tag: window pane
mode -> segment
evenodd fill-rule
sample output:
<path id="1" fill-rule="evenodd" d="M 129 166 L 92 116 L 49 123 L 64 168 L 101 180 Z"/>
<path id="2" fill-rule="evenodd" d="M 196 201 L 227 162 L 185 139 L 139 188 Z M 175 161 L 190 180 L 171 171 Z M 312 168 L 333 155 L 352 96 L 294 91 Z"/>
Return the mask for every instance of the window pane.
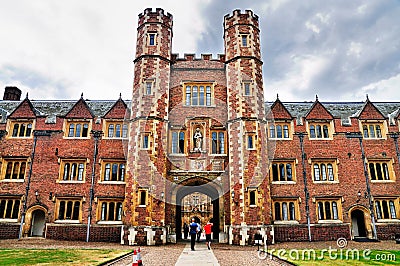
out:
<path id="1" fill-rule="evenodd" d="M 293 202 L 291 202 L 290 201 L 289 206 L 290 220 L 295 220 L 295 206 Z"/>
<path id="2" fill-rule="evenodd" d="M 375 201 L 375 205 L 376 211 L 377 219 L 382 219 L 382 213 L 380 203 L 379 201 Z"/>
<path id="3" fill-rule="evenodd" d="M 111 138 L 114 136 L 114 125 L 112 124 L 110 124 L 108 130 L 108 137 Z"/>
<path id="4" fill-rule="evenodd" d="M 116 124 L 116 132 L 115 136 L 118 138 L 122 137 L 121 136 L 121 125 L 120 124 Z"/>
<path id="5" fill-rule="evenodd" d="M 284 138 L 289 138 L 289 130 L 287 125 L 284 125 L 283 128 L 284 134 Z"/>
<path id="6" fill-rule="evenodd" d="M 270 138 L 275 138 L 275 127 L 276 126 L 272 125 L 270 127 Z"/>
<path id="7" fill-rule="evenodd" d="M 286 164 L 287 180 L 288 181 L 292 181 L 292 169 L 291 164 Z"/>
<path id="8" fill-rule="evenodd" d="M 74 127 L 75 127 L 73 123 L 71 123 L 69 127 L 69 130 L 68 137 L 73 137 L 74 135 Z"/>
<path id="9" fill-rule="evenodd" d="M 277 138 L 282 138 L 282 128 L 279 124 L 278 126 L 277 124 L 276 129 Z"/>
<path id="10" fill-rule="evenodd" d="M 184 153 L 185 141 L 185 134 L 184 132 L 180 132 L 179 135 L 179 144 L 178 142 L 179 148 L 179 153 Z"/>
<path id="11" fill-rule="evenodd" d="M 200 89 L 199 96 L 199 105 L 202 105 L 203 107 L 204 103 L 204 86 L 200 86 L 199 89 Z"/>
<path id="12" fill-rule="evenodd" d="M 81 135 L 81 124 L 76 124 L 75 138 L 76 137 L 80 137 Z"/>
<path id="13" fill-rule="evenodd" d="M 104 179 L 105 181 L 109 181 L 110 179 L 111 166 L 110 163 L 106 163 L 108 164 L 105 164 L 105 168 Z"/>
<path id="14" fill-rule="evenodd" d="M 324 210 L 324 206 L 323 202 L 318 202 L 318 214 L 319 220 L 323 220 L 325 219 Z"/>
<path id="15" fill-rule="evenodd" d="M 329 136 L 328 126 L 326 125 L 324 125 L 323 128 L 323 136 L 324 138 L 328 138 Z"/>
<path id="16" fill-rule="evenodd" d="M 280 205 L 280 204 L 281 203 L 277 202 L 273 205 L 275 205 L 275 220 L 281 220 Z"/>
<path id="17" fill-rule="evenodd" d="M 328 172 L 328 177 L 329 181 L 334 181 L 334 175 L 333 168 L 332 164 L 328 164 L 327 166 Z"/>
<path id="18" fill-rule="evenodd" d="M 373 125 L 370 125 L 369 128 L 370 137 L 373 138 L 375 138 L 375 134 L 374 127 Z"/>
<path id="19" fill-rule="evenodd" d="M 190 105 L 191 101 L 191 88 L 190 86 L 186 86 L 186 103 L 185 103 L 187 106 Z"/>
<path id="20" fill-rule="evenodd" d="M 112 178 L 111 176 L 112 181 L 117 181 L 118 179 L 117 180 L 118 170 L 118 164 L 114 163 L 112 166 Z"/>
<path id="21" fill-rule="evenodd" d="M 371 178 L 371 180 L 376 180 L 375 167 L 373 163 L 369 163 L 369 167 Z"/>
<path id="22" fill-rule="evenodd" d="M 283 203 L 282 204 L 282 212 L 283 220 L 288 220 L 288 212 L 287 203 L 285 202 Z"/>
<path id="23" fill-rule="evenodd" d="M 224 148 L 225 143 L 224 138 L 225 134 L 221 132 L 219 134 L 219 152 L 220 154 L 224 154 L 225 153 Z"/>
<path id="24" fill-rule="evenodd" d="M 317 134 L 317 138 L 322 138 L 322 132 L 321 127 L 322 126 L 318 125 L 316 127 Z"/>
<path id="25" fill-rule="evenodd" d="M 192 91 L 192 105 L 198 105 L 198 88 L 197 86 L 193 86 Z"/>
<path id="26" fill-rule="evenodd" d="M 88 137 L 88 124 L 83 124 L 82 137 Z"/>
<path id="27" fill-rule="evenodd" d="M 272 171 L 273 181 L 279 181 L 279 177 L 278 166 L 277 164 L 272 164 Z"/>
<path id="28" fill-rule="evenodd" d="M 396 215 L 397 217 L 396 213 L 395 206 L 393 201 L 389 201 L 390 213 L 391 217 L 389 218 L 394 219 L 396 219 Z"/>
<path id="29" fill-rule="evenodd" d="M 376 132 L 377 138 L 382 138 L 382 136 L 381 129 L 379 125 L 376 125 L 375 130 L 376 128 Z"/>
<path id="30" fill-rule="evenodd" d="M 332 218 L 331 213 L 331 203 L 329 202 L 325 202 L 325 219 L 329 219 L 328 220 Z"/>
<path id="31" fill-rule="evenodd" d="M 206 105 L 209 106 L 211 105 L 211 88 L 212 87 L 208 86 L 206 88 Z"/>
<path id="32" fill-rule="evenodd" d="M 364 138 L 369 138 L 369 135 L 368 128 L 365 124 L 363 127 L 363 132 Z"/>
<path id="33" fill-rule="evenodd" d="M 13 128 L 13 131 L 12 135 L 13 137 L 17 137 L 18 135 L 19 128 L 19 124 L 15 124 Z"/>
<path id="34" fill-rule="evenodd" d="M 285 169 L 284 164 L 279 164 L 280 176 L 280 181 L 285 181 Z"/>
<path id="35" fill-rule="evenodd" d="M 337 204 L 336 202 L 332 202 L 333 219 L 338 219 L 338 213 Z"/>
<path id="36" fill-rule="evenodd" d="M 327 175 L 326 166 L 325 164 L 321 164 L 321 168 L 322 180 L 325 181 L 327 180 Z"/>
<path id="37" fill-rule="evenodd" d="M 122 135 L 123 138 L 126 138 L 127 137 L 128 129 L 128 125 L 124 124 L 123 124 Z"/>
<path id="38" fill-rule="evenodd" d="M 124 181 L 125 171 L 125 164 L 120 164 L 119 169 L 119 181 Z"/>
<path id="39" fill-rule="evenodd" d="M 316 137 L 315 134 L 315 129 L 314 125 L 311 125 L 310 128 L 310 138 L 315 138 Z"/>
<path id="40" fill-rule="evenodd" d="M 319 166 L 318 164 L 314 164 L 314 179 L 317 181 L 321 180 L 320 179 L 320 171 Z"/>

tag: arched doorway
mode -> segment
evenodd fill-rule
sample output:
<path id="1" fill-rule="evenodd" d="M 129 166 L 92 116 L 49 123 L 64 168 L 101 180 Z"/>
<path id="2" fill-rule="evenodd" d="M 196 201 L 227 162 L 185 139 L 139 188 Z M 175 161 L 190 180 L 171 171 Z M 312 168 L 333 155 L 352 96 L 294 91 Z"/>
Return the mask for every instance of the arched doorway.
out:
<path id="1" fill-rule="evenodd" d="M 30 237 L 31 236 L 38 236 L 42 237 L 44 235 L 45 221 L 45 213 L 44 211 L 40 209 L 37 209 L 32 212 L 31 227 Z"/>
<path id="2" fill-rule="evenodd" d="M 183 198 L 188 195 L 195 194 L 203 194 L 208 196 L 211 200 L 210 204 L 211 204 L 212 213 L 205 221 L 203 218 L 203 222 L 202 226 L 204 226 L 206 221 L 211 220 L 213 223 L 213 238 L 218 240 L 220 229 L 221 220 L 220 213 L 220 199 L 219 194 L 216 188 L 209 184 L 202 185 L 198 185 L 194 184 L 193 186 L 183 186 L 177 191 L 176 198 L 176 214 L 175 219 L 176 231 L 176 235 L 177 239 L 182 239 L 182 234 L 180 233 L 183 226 L 182 221 L 183 214 L 182 212 Z M 196 211 L 189 217 L 201 220 L 200 213 Z"/>
<path id="3" fill-rule="evenodd" d="M 367 232 L 365 222 L 364 213 L 363 211 L 359 209 L 356 209 L 351 212 L 351 222 L 352 234 L 353 238 L 360 237 L 365 237 L 367 236 Z"/>

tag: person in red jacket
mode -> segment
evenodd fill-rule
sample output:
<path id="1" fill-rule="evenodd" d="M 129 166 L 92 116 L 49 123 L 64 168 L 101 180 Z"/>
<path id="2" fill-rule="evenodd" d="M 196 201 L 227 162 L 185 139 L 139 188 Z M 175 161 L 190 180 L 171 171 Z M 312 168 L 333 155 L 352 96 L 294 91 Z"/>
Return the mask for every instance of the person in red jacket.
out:
<path id="1" fill-rule="evenodd" d="M 211 238 L 212 229 L 213 223 L 212 223 L 209 221 L 203 228 L 205 232 L 206 236 L 206 244 L 209 250 L 210 250 Z"/>

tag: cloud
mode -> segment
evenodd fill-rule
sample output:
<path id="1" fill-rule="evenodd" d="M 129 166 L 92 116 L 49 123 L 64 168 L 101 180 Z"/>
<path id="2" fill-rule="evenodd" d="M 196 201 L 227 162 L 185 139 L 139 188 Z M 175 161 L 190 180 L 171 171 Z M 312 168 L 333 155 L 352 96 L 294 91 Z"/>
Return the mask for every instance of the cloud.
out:
<path id="1" fill-rule="evenodd" d="M 266 100 L 274 100 L 278 92 L 281 100 L 312 100 L 317 93 L 322 101 L 365 100 L 363 93 L 368 87 L 372 102 L 380 89 L 370 84 L 382 84 L 392 95 L 381 93 L 380 99 L 400 99 L 400 91 L 394 87 L 396 83 L 387 82 L 400 73 L 400 25 L 397 21 L 400 13 L 400 5 L 394 0 L 383 1 L 373 0 L 367 2 L 359 0 L 345 2 L 339 1 L 312 1 L 276 0 L 271 1 L 257 0 L 227 1 L 205 0 L 179 1 L 174 0 L 122 1 L 60 1 L 44 0 L 40 1 L 21 0 L 6 2 L 0 11 L 0 70 L 4 71 L 1 75 L 0 85 L 18 85 L 30 92 L 32 98 L 44 97 L 48 99 L 78 99 L 82 91 L 87 99 L 117 99 L 120 92 L 125 99 L 131 98 L 136 38 L 137 15 L 148 7 L 159 7 L 172 14 L 174 20 L 172 49 L 174 53 L 208 53 L 219 54 L 224 53 L 223 40 L 223 17 L 236 9 L 251 9 L 259 16 L 260 22 L 262 54 Z"/>

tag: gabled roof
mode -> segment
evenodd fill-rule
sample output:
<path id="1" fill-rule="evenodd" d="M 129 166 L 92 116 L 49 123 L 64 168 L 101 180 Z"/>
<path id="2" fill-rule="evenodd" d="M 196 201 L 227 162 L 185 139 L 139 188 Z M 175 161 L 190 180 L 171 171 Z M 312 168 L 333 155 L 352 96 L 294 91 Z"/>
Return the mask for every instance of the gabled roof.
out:
<path id="1" fill-rule="evenodd" d="M 34 108 L 30 100 L 26 97 L 11 113 L 8 117 L 9 118 L 24 118 L 35 119 L 36 117 L 41 115 L 39 111 Z"/>
<path id="2" fill-rule="evenodd" d="M 125 117 L 126 115 L 127 110 L 127 106 L 125 102 L 122 99 L 120 94 L 120 97 L 113 105 L 103 117 L 103 118 L 108 119 L 116 118 L 117 119 L 121 119 Z"/>
<path id="3" fill-rule="evenodd" d="M 92 111 L 91 109 L 83 98 L 83 94 L 82 93 L 81 97 L 75 104 L 67 113 L 65 116 L 65 118 L 94 118 L 95 116 Z"/>
<path id="4" fill-rule="evenodd" d="M 357 115 L 356 113 L 356 117 L 359 119 L 367 120 L 370 119 L 377 119 L 382 120 L 386 119 L 386 118 L 378 108 L 370 101 L 368 97 L 363 107 Z"/>
<path id="5" fill-rule="evenodd" d="M 278 95 L 277 98 L 270 108 L 270 110 L 267 109 L 267 119 L 293 119 L 293 117 L 291 114 L 282 102 L 280 101 Z"/>
<path id="6" fill-rule="evenodd" d="M 319 102 L 318 97 L 316 97 L 316 100 L 308 112 L 305 117 L 308 120 L 315 120 L 320 119 L 329 120 L 333 120 L 334 118 L 332 114 L 326 109 L 324 105 Z"/>

